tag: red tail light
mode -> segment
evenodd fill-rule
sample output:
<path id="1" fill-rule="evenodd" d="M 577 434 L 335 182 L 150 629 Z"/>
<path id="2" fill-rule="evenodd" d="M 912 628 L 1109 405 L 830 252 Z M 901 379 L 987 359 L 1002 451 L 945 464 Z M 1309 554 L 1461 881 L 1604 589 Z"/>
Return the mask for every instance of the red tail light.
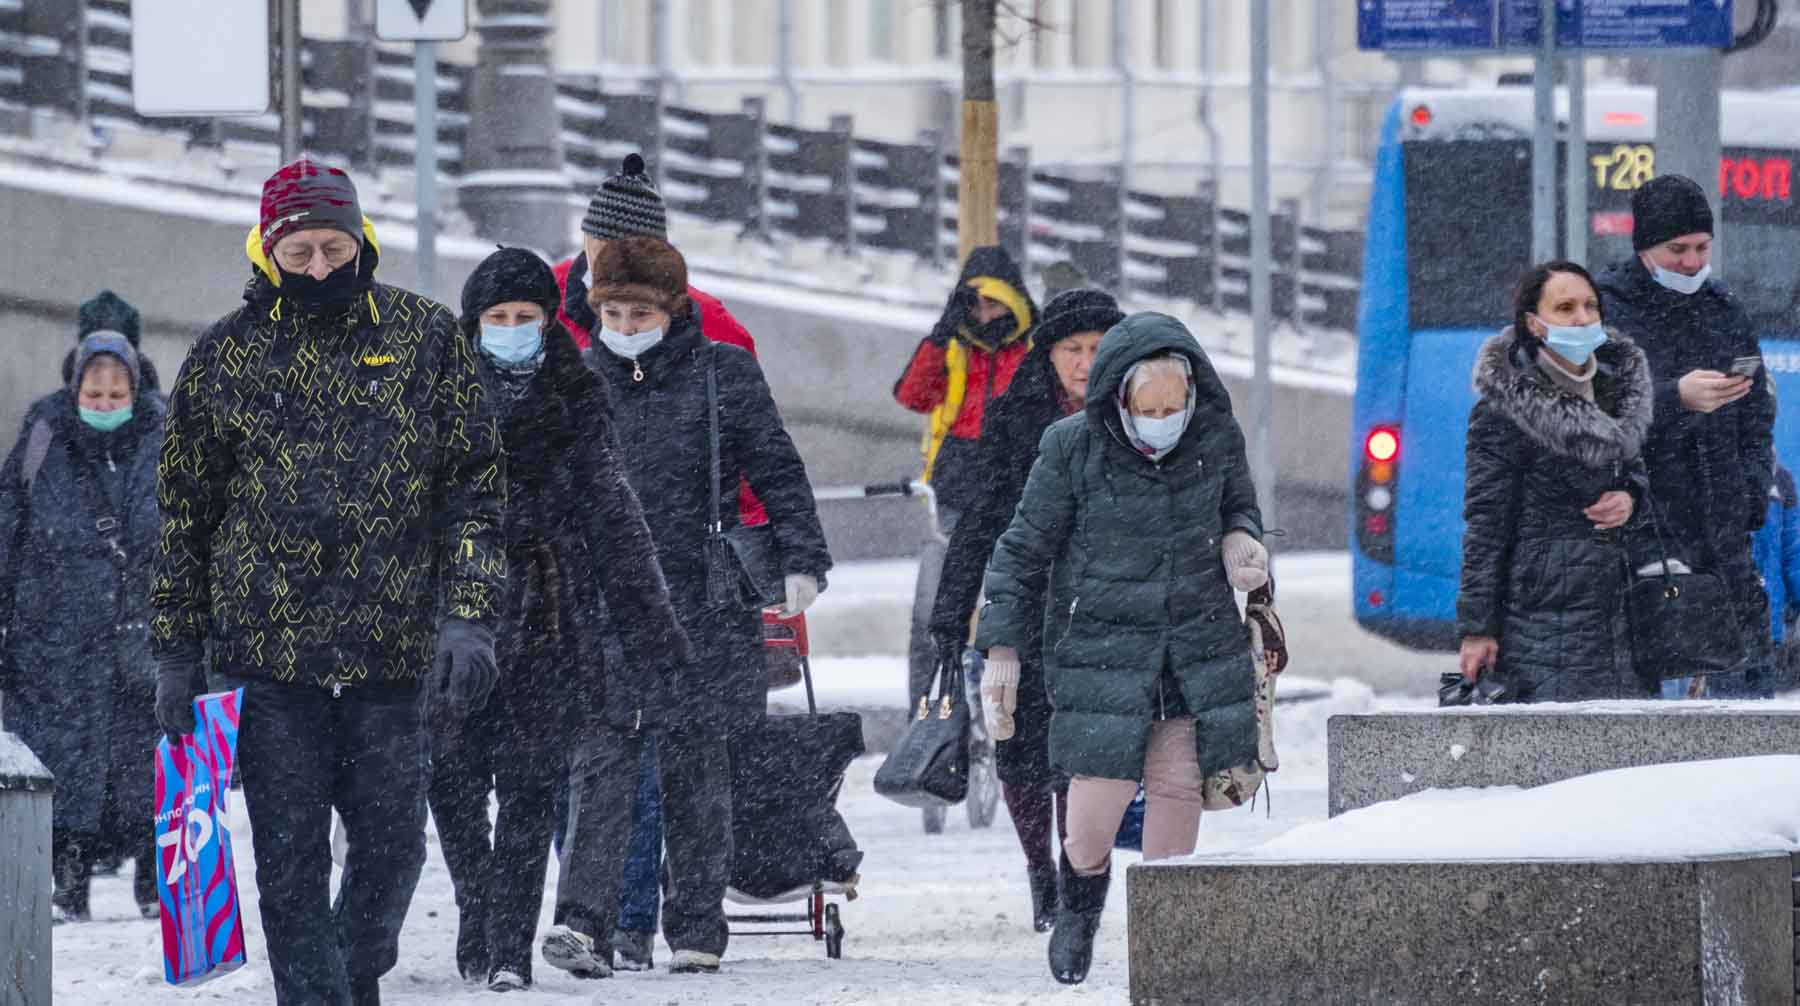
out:
<path id="1" fill-rule="evenodd" d="M 1388 534 L 1391 524 L 1387 514 L 1374 514 L 1366 517 L 1364 523 L 1364 527 L 1367 534 L 1374 537 L 1379 537 Z"/>
<path id="2" fill-rule="evenodd" d="M 1397 430 L 1383 427 L 1378 427 L 1370 432 L 1365 443 L 1365 450 L 1371 460 L 1380 463 L 1392 462 L 1396 459 L 1400 449 L 1400 438 Z"/>
<path id="3" fill-rule="evenodd" d="M 1433 115 L 1428 105 L 1421 104 L 1413 108 L 1411 114 L 1411 122 L 1418 127 L 1428 127 L 1433 122 Z"/>

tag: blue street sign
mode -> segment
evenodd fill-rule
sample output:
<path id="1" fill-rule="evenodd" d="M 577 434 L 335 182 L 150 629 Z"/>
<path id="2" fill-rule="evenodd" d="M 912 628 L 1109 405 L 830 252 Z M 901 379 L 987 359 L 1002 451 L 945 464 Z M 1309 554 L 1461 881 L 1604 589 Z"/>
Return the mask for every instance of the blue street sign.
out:
<path id="1" fill-rule="evenodd" d="M 1391 52 L 1490 52 L 1498 50 L 1530 51 L 1537 47 L 1539 36 L 1539 0 L 1358 0 L 1358 44 L 1361 49 Z M 1558 48 L 1598 50 L 1649 50 L 1671 48 L 1724 48 L 1733 41 L 1732 0 L 1557 0 Z"/>

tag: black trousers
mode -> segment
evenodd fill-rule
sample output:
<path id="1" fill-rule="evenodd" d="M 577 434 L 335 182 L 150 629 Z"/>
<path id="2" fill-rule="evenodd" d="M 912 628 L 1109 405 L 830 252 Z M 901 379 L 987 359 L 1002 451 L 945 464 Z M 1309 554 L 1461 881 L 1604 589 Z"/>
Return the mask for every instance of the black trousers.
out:
<path id="1" fill-rule="evenodd" d="M 429 803 L 455 890 L 460 917 L 457 944 L 457 964 L 464 976 L 486 978 L 496 969 L 511 970 L 530 981 L 536 927 L 543 896 L 554 814 L 553 787 L 566 766 L 562 758 L 509 757 L 507 734 L 475 725 L 462 731 L 463 739 L 434 745 Z M 488 792 L 497 791 L 498 810 L 489 841 Z"/>
<path id="2" fill-rule="evenodd" d="M 722 955 L 729 940 L 723 905 L 733 853 L 730 756 L 725 738 L 665 731 L 656 735 L 669 886 L 663 900 L 663 931 L 670 948 Z M 638 781 L 641 752 L 648 735 L 593 725 L 575 749 L 571 767 L 569 823 L 561 860 L 554 920 L 593 937 L 602 948 L 608 947 L 617 922 L 619 882 L 629 851 L 633 792 Z"/>
<path id="3" fill-rule="evenodd" d="M 416 696 L 345 691 L 340 699 L 314 686 L 245 682 L 237 757 L 254 843 L 258 894 L 278 1006 L 349 1006 L 351 982 L 379 978 L 397 963 L 400 931 L 426 857 L 425 837 L 427 749 Z M 331 903 L 330 811 L 334 806 L 343 820 L 348 846 L 338 897 Z"/>

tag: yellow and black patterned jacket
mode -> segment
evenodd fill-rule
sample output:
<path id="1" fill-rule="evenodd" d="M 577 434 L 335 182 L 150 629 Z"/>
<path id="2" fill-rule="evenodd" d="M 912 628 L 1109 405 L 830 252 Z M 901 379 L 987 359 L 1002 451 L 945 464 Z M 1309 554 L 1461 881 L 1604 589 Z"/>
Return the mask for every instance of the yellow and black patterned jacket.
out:
<path id="1" fill-rule="evenodd" d="M 365 292 L 336 317 L 303 314 L 282 294 L 254 227 L 245 249 L 256 268 L 242 306 L 213 325 L 192 348 L 172 391 L 157 497 L 163 516 L 162 548 L 152 583 L 154 647 L 162 654 L 208 641 L 215 671 L 343 690 L 371 686 L 412 688 L 431 665 L 440 618 L 464 618 L 493 626 L 504 591 L 505 559 L 501 531 L 506 479 L 495 417 L 486 402 L 470 346 L 446 306 L 371 279 L 380 251 L 367 221 L 361 275 Z"/>

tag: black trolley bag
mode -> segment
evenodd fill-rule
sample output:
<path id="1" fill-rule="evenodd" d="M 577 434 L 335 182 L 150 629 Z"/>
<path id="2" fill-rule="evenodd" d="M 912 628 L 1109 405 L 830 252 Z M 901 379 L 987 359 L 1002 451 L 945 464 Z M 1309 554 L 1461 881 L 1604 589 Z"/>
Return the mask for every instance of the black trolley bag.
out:
<path id="1" fill-rule="evenodd" d="M 838 959 L 844 934 L 838 904 L 826 902 L 831 895 L 854 901 L 862 854 L 835 804 L 850 764 L 865 751 L 860 714 L 850 712 L 818 714 L 806 653 L 800 652 L 800 663 L 807 696 L 808 715 L 767 715 L 758 727 L 735 734 L 731 742 L 733 785 L 732 808 L 734 849 L 728 899 L 741 904 L 763 906 L 805 900 L 807 913 L 728 914 L 729 922 L 757 926 L 807 924 L 807 929 L 733 929 L 734 935 L 808 935 L 825 943 L 828 957 Z M 767 646 L 795 645 L 794 641 L 771 638 Z"/>

